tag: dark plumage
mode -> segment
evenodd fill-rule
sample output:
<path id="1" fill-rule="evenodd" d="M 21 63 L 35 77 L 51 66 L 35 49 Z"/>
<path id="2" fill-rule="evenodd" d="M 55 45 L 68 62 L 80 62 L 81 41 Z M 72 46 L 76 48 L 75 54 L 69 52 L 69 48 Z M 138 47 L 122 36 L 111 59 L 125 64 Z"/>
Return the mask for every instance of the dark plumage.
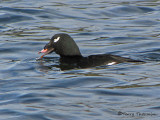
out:
<path id="1" fill-rule="evenodd" d="M 111 65 L 126 62 L 142 62 L 142 61 L 130 59 L 131 58 L 126 58 L 114 55 L 105 54 L 91 55 L 87 57 L 84 57 L 82 56 L 78 47 L 74 40 L 67 34 L 62 33 L 60 34 L 55 34 L 51 39 L 49 43 L 45 45 L 44 49 L 38 53 L 43 53 L 45 54 L 40 57 L 42 58 L 46 55 L 53 52 L 58 53 L 56 54 L 60 55 L 60 66 L 67 66 L 73 68 L 84 68 L 97 66 L 104 65 Z"/>

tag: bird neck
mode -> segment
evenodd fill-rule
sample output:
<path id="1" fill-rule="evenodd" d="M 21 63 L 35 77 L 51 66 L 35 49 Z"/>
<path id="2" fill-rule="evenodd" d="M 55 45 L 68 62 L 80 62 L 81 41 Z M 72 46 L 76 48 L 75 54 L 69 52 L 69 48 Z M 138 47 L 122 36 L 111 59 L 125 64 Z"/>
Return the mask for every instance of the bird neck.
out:
<path id="1" fill-rule="evenodd" d="M 84 57 L 81 55 L 75 55 L 67 56 L 69 55 L 65 56 L 67 55 L 61 55 L 59 56 L 63 59 L 74 59 L 72 58 L 78 59 Z"/>

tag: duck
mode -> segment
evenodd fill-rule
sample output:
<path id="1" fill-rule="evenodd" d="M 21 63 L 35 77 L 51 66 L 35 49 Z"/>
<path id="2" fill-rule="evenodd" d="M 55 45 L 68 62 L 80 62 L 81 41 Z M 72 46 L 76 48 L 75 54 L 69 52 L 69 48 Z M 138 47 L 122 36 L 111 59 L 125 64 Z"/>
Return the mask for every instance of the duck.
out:
<path id="1" fill-rule="evenodd" d="M 85 68 L 98 66 L 107 65 L 113 65 L 126 62 L 142 62 L 144 61 L 136 60 L 132 59 L 123 57 L 116 55 L 106 54 L 102 54 L 90 55 L 86 57 L 82 56 L 82 55 L 78 46 L 71 36 L 65 33 L 58 33 L 60 34 L 56 34 L 50 39 L 49 43 L 46 44 L 42 50 L 38 52 L 39 54 L 42 53 L 44 54 L 39 58 L 41 59 L 48 54 L 54 52 L 60 56 L 59 62 L 61 67 L 63 66 L 63 68 L 67 66 L 70 68 Z"/>

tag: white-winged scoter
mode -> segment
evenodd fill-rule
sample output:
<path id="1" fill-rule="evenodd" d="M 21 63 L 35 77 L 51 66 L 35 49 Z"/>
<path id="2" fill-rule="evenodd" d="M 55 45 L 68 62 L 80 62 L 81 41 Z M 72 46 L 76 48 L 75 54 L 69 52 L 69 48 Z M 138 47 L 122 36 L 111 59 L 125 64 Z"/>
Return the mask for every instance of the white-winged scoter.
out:
<path id="1" fill-rule="evenodd" d="M 139 60 L 135 60 L 128 58 L 126 58 L 115 55 L 105 54 L 91 55 L 87 57 L 83 57 L 81 54 L 79 49 L 76 43 L 75 42 L 68 34 L 61 33 L 59 34 L 55 34 L 51 39 L 48 44 L 45 45 L 44 49 L 39 52 L 40 53 L 45 53 L 40 57 L 42 58 L 46 55 L 50 53 L 54 52 L 59 55 L 60 55 L 60 64 L 67 64 L 72 66 L 72 68 L 84 68 L 97 66 L 104 65 L 111 65 L 126 62 L 143 62 Z"/>

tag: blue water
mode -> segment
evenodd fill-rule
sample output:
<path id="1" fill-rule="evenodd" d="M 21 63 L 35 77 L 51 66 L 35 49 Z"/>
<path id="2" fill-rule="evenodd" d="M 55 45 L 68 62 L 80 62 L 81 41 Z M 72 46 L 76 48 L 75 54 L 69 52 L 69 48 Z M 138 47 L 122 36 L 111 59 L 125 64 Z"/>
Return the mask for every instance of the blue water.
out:
<path id="1" fill-rule="evenodd" d="M 70 0 L 66 1 L 44 0 L 2 0 L 0 3 L 0 120 L 107 120 L 115 120 L 120 119 L 135 120 L 158 120 L 160 116 L 160 58 L 160 6 L 159 8 L 160 1 L 156 0 L 113 0 L 100 0 L 84 1 L 86 0 L 74 1 Z M 72 36 L 78 45 L 83 55 L 86 56 L 93 54 L 100 54 L 104 53 L 118 55 L 144 61 L 146 63 L 125 63 L 109 66 L 106 65 L 83 69 L 78 69 L 62 70 L 59 65 L 59 56 L 53 53 L 40 60 L 35 60 L 41 56 L 37 52 L 42 49 L 52 36 L 58 33 L 66 33 Z"/>

